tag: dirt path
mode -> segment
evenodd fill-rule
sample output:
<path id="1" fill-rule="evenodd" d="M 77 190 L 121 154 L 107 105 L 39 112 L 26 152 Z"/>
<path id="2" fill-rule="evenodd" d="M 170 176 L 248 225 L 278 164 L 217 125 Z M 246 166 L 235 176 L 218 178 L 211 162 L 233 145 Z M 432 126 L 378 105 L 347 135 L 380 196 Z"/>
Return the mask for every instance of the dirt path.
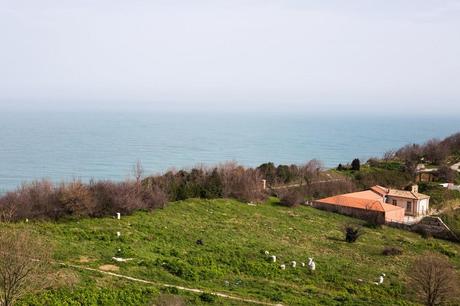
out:
<path id="1" fill-rule="evenodd" d="M 300 187 L 301 185 L 299 182 L 294 184 L 286 185 L 282 185 L 267 187 L 269 189 L 276 190 L 289 188 Z M 310 184 L 317 184 L 324 183 L 342 181 L 346 181 L 346 179 L 341 178 L 339 179 L 334 179 L 315 181 Z M 304 186 L 306 186 L 308 185 L 304 182 L 302 185 Z"/>
<path id="2" fill-rule="evenodd" d="M 102 274 L 109 275 L 114 277 L 121 278 L 136 282 L 163 287 L 171 288 L 175 288 L 179 290 L 191 292 L 196 293 L 208 293 L 220 297 L 233 300 L 261 305 L 278 306 L 283 306 L 283 304 L 274 304 L 266 302 L 245 298 L 229 295 L 222 293 L 217 292 L 205 291 L 200 289 L 190 288 L 174 285 L 168 284 L 152 281 L 140 279 L 120 274 L 87 267 L 83 266 L 76 265 L 63 263 L 60 263 L 61 266 L 65 266 L 70 267 L 81 270 L 93 271 Z"/>

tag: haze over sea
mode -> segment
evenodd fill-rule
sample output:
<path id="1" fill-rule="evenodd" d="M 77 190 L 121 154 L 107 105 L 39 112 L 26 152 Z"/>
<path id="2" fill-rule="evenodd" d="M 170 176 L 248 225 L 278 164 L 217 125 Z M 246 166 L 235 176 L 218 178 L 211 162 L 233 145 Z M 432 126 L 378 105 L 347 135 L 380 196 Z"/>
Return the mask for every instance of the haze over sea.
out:
<path id="1" fill-rule="evenodd" d="M 460 120 L 453 117 L 404 116 L 352 115 L 334 116 L 303 114 L 216 113 L 118 112 L 78 112 L 74 113 L 44 112 L 1 112 L 0 117 L 0 193 L 13 189 L 22 183 L 36 179 L 47 178 L 56 182 L 67 181 L 77 178 L 87 181 L 92 178 L 99 179 L 122 180 L 129 176 L 133 165 L 140 159 L 147 174 L 161 172 L 171 168 L 190 167 L 199 164 L 213 165 L 221 162 L 233 160 L 243 165 L 254 166 L 270 161 L 277 163 L 302 163 L 314 158 L 321 159 L 326 167 L 334 167 L 339 163 L 346 163 L 357 157 L 365 160 L 370 157 L 383 155 L 386 151 L 398 148 L 409 143 L 420 143 L 432 138 L 443 138 L 460 130 Z"/>

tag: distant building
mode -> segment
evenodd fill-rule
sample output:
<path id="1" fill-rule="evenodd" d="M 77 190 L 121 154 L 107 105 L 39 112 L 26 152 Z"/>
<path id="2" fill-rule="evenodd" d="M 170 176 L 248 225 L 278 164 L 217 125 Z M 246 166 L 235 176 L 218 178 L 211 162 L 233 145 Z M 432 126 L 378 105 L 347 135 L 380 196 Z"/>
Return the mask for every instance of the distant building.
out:
<path id="1" fill-rule="evenodd" d="M 404 222 L 408 218 L 417 218 L 428 214 L 429 210 L 429 196 L 419 193 L 417 184 L 413 186 L 411 191 L 392 189 L 376 185 L 369 190 L 339 195 L 318 200 L 313 202 L 314 207 L 347 215 L 368 220 L 372 220 L 377 223 L 394 222 Z"/>
<path id="2" fill-rule="evenodd" d="M 432 182 L 435 180 L 436 176 L 436 170 L 428 169 L 426 170 L 420 170 L 416 172 L 415 181 L 418 182 Z"/>

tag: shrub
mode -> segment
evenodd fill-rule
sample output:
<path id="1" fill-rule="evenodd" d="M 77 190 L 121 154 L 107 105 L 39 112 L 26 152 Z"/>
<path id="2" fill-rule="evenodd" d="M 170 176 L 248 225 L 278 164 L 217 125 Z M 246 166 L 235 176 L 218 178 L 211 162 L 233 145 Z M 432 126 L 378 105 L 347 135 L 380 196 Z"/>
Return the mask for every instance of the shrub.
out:
<path id="1" fill-rule="evenodd" d="M 444 182 L 448 182 L 453 183 L 457 175 L 457 173 L 456 171 L 451 169 L 450 167 L 446 165 L 442 165 L 442 166 L 438 168 L 436 175 L 438 181 Z"/>
<path id="2" fill-rule="evenodd" d="M 165 292 L 169 294 L 170 295 L 178 295 L 179 293 L 179 289 L 176 287 L 167 287 L 162 289 L 162 292 Z"/>
<path id="3" fill-rule="evenodd" d="M 159 306 L 185 306 L 186 304 L 184 300 L 180 297 L 175 295 L 169 294 L 161 294 L 156 300 L 156 301 L 154 304 L 154 305 Z"/>
<path id="4" fill-rule="evenodd" d="M 57 191 L 57 196 L 60 202 L 65 210 L 66 214 L 74 215 L 79 216 L 85 216 L 92 215 L 96 207 L 96 203 L 93 198 L 88 186 L 79 181 L 75 181 L 69 184 L 61 184 Z"/>
<path id="5" fill-rule="evenodd" d="M 392 256 L 401 255 L 403 253 L 402 249 L 395 247 L 385 247 L 383 251 L 382 252 L 383 255 L 388 256 Z"/>
<path id="6" fill-rule="evenodd" d="M 362 228 L 358 226 L 350 225 L 349 225 L 344 228 L 345 238 L 346 242 L 351 243 L 355 242 L 363 233 Z"/>
<path id="7" fill-rule="evenodd" d="M 217 168 L 223 187 L 222 196 L 226 198 L 234 198 L 245 202 L 266 200 L 266 195 L 262 189 L 262 177 L 258 170 L 254 169 L 246 169 L 243 167 L 239 166 L 235 163 L 227 163 Z"/>
<path id="8" fill-rule="evenodd" d="M 292 181 L 296 178 L 296 176 L 288 165 L 279 165 L 276 169 L 276 175 L 279 180 L 280 183 L 288 183 Z"/>
<path id="9" fill-rule="evenodd" d="M 216 296 L 212 294 L 204 292 L 199 295 L 200 300 L 207 303 L 214 303 L 216 299 Z"/>
<path id="10" fill-rule="evenodd" d="M 281 292 L 277 291 L 269 293 L 269 296 L 270 300 L 274 301 L 275 302 L 281 302 L 283 299 L 283 294 Z"/>
<path id="11" fill-rule="evenodd" d="M 267 183 L 271 185 L 277 182 L 277 179 L 276 168 L 273 162 L 269 162 L 267 163 L 261 164 L 257 169 L 263 176 L 267 181 Z"/>
<path id="12" fill-rule="evenodd" d="M 300 189 L 298 188 L 285 188 L 278 191 L 278 197 L 280 201 L 279 204 L 283 206 L 292 207 L 298 206 L 304 202 L 304 198 Z"/>
<path id="13" fill-rule="evenodd" d="M 422 226 L 418 226 L 415 228 L 415 232 L 416 232 L 421 235 L 422 238 L 427 239 L 431 238 L 432 237 L 431 233 L 427 230 L 426 229 L 426 228 Z"/>

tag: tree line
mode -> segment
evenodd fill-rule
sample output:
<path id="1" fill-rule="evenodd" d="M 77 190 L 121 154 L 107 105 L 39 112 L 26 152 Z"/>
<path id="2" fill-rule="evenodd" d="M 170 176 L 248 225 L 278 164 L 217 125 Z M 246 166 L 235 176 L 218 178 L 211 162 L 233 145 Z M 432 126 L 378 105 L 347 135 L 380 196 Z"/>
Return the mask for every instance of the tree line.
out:
<path id="1" fill-rule="evenodd" d="M 342 190 L 339 182 L 334 185 L 324 184 L 318 184 L 312 185 L 313 180 L 318 178 L 323 168 L 320 162 L 315 159 L 303 165 L 282 165 L 276 166 L 272 163 L 267 163 L 255 168 L 244 167 L 234 162 L 228 162 L 212 167 L 199 166 L 188 170 L 171 170 L 161 174 L 144 177 L 142 166 L 138 163 L 133 169 L 133 177 L 122 182 L 104 181 L 91 181 L 87 183 L 77 180 L 66 183 L 55 184 L 48 180 L 41 180 L 21 185 L 16 190 L 8 192 L 0 198 L 0 221 L 12 221 L 28 219 L 50 219 L 55 220 L 66 217 L 101 217 L 115 214 L 117 212 L 128 214 L 138 210 L 152 210 L 164 207 L 168 202 L 177 201 L 193 198 L 232 198 L 245 202 L 261 202 L 271 195 L 287 194 L 282 191 L 275 194 L 263 188 L 262 180 L 266 179 L 268 185 L 283 184 L 294 182 L 302 184 L 302 198 L 306 195 L 330 195 Z"/>
<path id="2" fill-rule="evenodd" d="M 432 139 L 422 144 L 409 144 L 397 150 L 386 152 L 383 158 L 385 160 L 399 160 L 404 162 L 407 170 L 415 173 L 416 165 L 421 162 L 445 167 L 450 158 L 455 157 L 460 158 L 460 133 L 456 133 L 442 140 L 436 139 Z"/>
<path id="3" fill-rule="evenodd" d="M 172 170 L 162 174 L 145 177 L 140 162 L 133 168 L 133 177 L 122 182 L 104 181 L 91 181 L 87 183 L 77 180 L 67 183 L 55 184 L 47 180 L 33 181 L 5 194 L 0 197 L 0 221 L 30 218 L 57 219 L 68 216 L 83 217 L 99 217 L 112 215 L 116 212 L 131 213 L 137 210 L 151 210 L 164 207 L 167 202 L 184 200 L 191 198 L 232 198 L 246 202 L 260 202 L 270 195 L 278 196 L 284 204 L 290 206 L 299 204 L 306 198 L 318 198 L 361 189 L 377 184 L 389 186 L 402 186 L 412 180 L 416 165 L 421 161 L 428 161 L 432 163 L 445 163 L 449 156 L 460 156 L 460 132 L 442 140 L 431 140 L 422 145 L 408 145 L 396 151 L 387 152 L 381 159 L 370 159 L 367 163 L 383 165 L 380 172 L 360 173 L 360 159 L 353 160 L 350 167 L 339 165 L 338 170 L 350 169 L 357 172 L 353 176 L 343 177 L 338 181 L 324 176 L 324 168 L 319 160 L 314 159 L 302 165 L 279 165 L 269 162 L 254 168 L 243 167 L 234 162 L 228 162 L 212 167 L 201 166 L 186 170 Z M 271 193 L 263 189 L 262 179 L 266 180 L 267 187 L 291 184 L 298 184 L 297 188 L 279 189 Z M 437 171 L 446 178 L 455 174 L 444 166 Z M 402 169 L 399 164 L 389 162 L 395 160 L 403 162 Z"/>

